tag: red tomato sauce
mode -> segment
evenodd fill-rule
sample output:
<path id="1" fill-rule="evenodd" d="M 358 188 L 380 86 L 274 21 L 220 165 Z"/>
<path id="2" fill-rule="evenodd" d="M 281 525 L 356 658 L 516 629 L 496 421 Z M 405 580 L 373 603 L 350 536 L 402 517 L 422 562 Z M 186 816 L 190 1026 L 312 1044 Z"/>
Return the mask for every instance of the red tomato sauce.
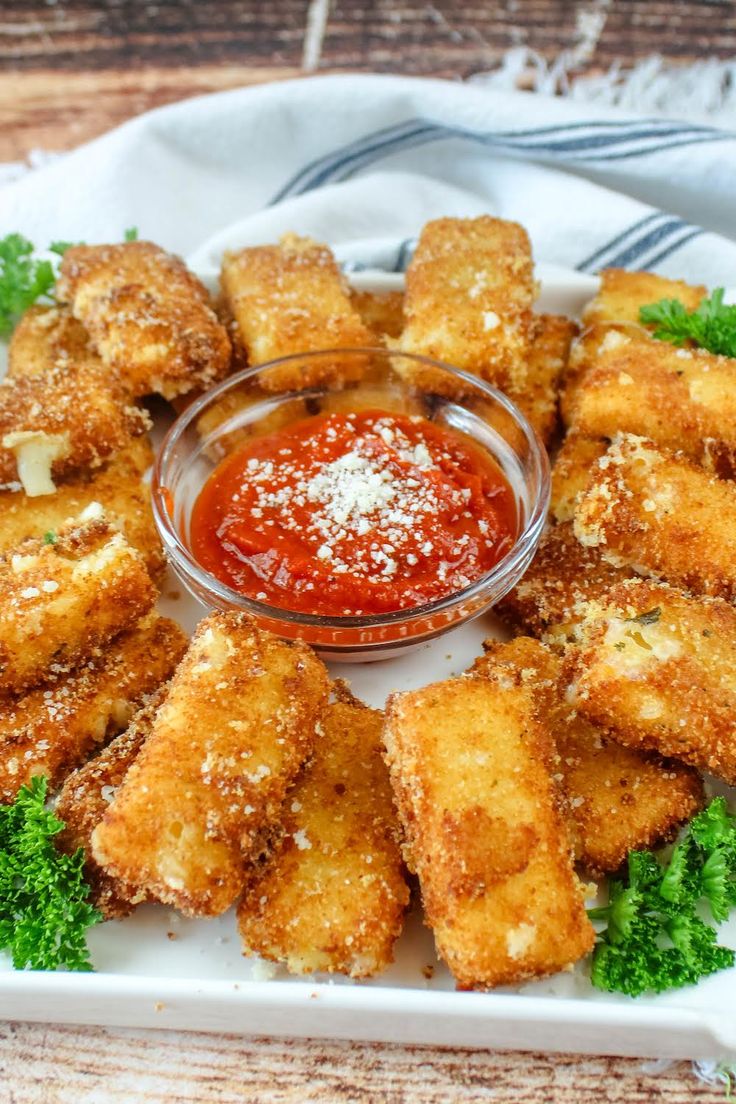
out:
<path id="1" fill-rule="evenodd" d="M 286 610 L 329 616 L 361 616 L 410 609 L 458 591 L 488 572 L 512 547 L 518 531 L 517 503 L 510 485 L 492 458 L 462 434 L 440 427 L 421 417 L 368 410 L 360 412 L 323 414 L 300 421 L 286 429 L 249 441 L 219 463 L 197 498 L 191 520 L 191 551 L 204 568 L 238 592 Z"/>

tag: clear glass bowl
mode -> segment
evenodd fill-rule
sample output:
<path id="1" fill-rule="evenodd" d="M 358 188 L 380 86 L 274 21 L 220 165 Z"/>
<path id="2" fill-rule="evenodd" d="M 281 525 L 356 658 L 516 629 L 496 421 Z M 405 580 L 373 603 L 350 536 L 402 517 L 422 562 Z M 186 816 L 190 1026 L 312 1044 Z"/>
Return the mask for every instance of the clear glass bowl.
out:
<path id="1" fill-rule="evenodd" d="M 531 561 L 544 528 L 549 505 L 550 479 L 547 452 L 521 412 L 505 395 L 475 377 L 431 359 L 380 349 L 351 349 L 302 354 L 238 372 L 194 401 L 173 423 L 159 451 L 152 482 L 154 516 L 167 553 L 178 577 L 193 595 L 210 608 L 248 612 L 263 626 L 284 637 L 304 639 L 328 659 L 351 661 L 385 658 L 442 634 L 492 607 L 518 582 Z M 492 455 L 513 487 L 518 503 L 518 536 L 511 550 L 488 572 L 458 592 L 408 610 L 364 616 L 323 616 L 291 611 L 244 596 L 206 571 L 193 556 L 189 544 L 191 512 L 201 488 L 221 459 L 252 436 L 274 431 L 310 415 L 330 411 L 349 411 L 370 408 L 405 414 L 419 414 L 442 427 L 461 432 Z"/>

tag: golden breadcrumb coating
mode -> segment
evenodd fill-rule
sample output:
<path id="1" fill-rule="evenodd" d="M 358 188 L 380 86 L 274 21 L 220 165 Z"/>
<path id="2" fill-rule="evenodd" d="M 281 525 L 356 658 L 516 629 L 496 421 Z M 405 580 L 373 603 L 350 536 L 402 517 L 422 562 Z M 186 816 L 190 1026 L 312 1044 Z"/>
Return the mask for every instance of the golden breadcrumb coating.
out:
<path id="1" fill-rule="evenodd" d="M 89 335 L 83 326 L 73 315 L 68 307 L 35 305 L 25 312 L 15 329 L 9 342 L 7 378 L 40 375 L 55 367 L 76 367 L 82 362 L 99 365 L 99 359 L 91 345 Z"/>
<path id="2" fill-rule="evenodd" d="M 165 567 L 165 560 L 152 514 L 149 486 L 143 480 L 144 474 L 153 462 L 153 451 L 147 436 L 132 439 L 102 467 L 81 473 L 59 485 L 54 494 L 31 498 L 21 491 L 0 491 L 0 555 L 27 537 L 53 536 L 59 528 L 95 503 L 101 505 L 107 519 L 123 533 L 129 543 L 141 553 L 151 577 L 159 579 Z"/>
<path id="3" fill-rule="evenodd" d="M 246 248 L 236 253 L 226 253 L 222 264 L 221 283 L 224 298 L 236 321 L 240 338 L 250 364 L 257 365 L 288 355 L 319 350 L 375 346 L 375 339 L 351 303 L 348 287 L 329 248 L 310 239 L 290 234 L 283 237 L 279 245 Z M 324 383 L 337 384 L 361 378 L 365 365 L 361 357 L 336 357 L 329 360 L 297 362 L 271 368 L 259 374 L 261 386 L 270 391 L 306 389 Z"/>
<path id="4" fill-rule="evenodd" d="M 616 740 L 631 747 L 652 749 L 707 771 L 733 785 L 736 779 L 736 610 L 721 599 L 691 597 L 666 584 L 630 579 L 614 587 L 600 602 L 591 602 L 584 621 L 585 637 L 580 647 L 572 650 L 565 663 L 571 684 L 567 692 L 574 707 L 594 722 L 609 727 Z"/>
<path id="5" fill-rule="evenodd" d="M 108 736 L 125 728 L 135 710 L 145 698 L 169 677 L 185 648 L 185 636 L 174 622 L 151 613 L 96 653 L 82 666 L 66 673 L 59 672 L 57 682 L 36 688 L 18 699 L 4 698 L 0 703 L 0 801 L 11 802 L 20 787 L 36 775 L 47 775 L 52 790 Z"/>
<path id="6" fill-rule="evenodd" d="M 591 437 L 612 437 L 618 432 L 646 436 L 662 447 L 680 450 L 699 461 L 712 452 L 724 457 L 736 458 L 736 359 L 716 356 L 702 350 L 678 349 L 665 342 L 631 340 L 626 334 L 611 332 L 599 349 L 596 360 L 579 381 L 569 411 L 570 422 L 578 433 Z"/>
<path id="7" fill-rule="evenodd" d="M 285 796 L 314 745 L 317 724 L 327 699 L 329 684 L 325 667 L 303 643 L 287 643 L 260 629 L 245 614 L 214 613 L 202 621 L 159 709 L 152 733 L 92 838 L 93 856 L 110 874 L 133 884 L 190 915 L 216 915 L 226 910 L 241 892 L 247 863 L 256 857 L 265 835 L 274 828 Z"/>
<path id="8" fill-rule="evenodd" d="M 20 693 L 44 680 L 59 667 L 77 666 L 121 631 L 133 625 L 155 602 L 157 593 L 140 554 L 126 542 L 124 536 L 103 518 L 102 511 L 92 508 L 51 537 L 26 539 L 0 559 L 0 693 Z"/>
<path id="9" fill-rule="evenodd" d="M 580 492 L 584 490 L 589 482 L 596 461 L 606 452 L 609 442 L 604 439 L 589 438 L 570 431 L 565 438 L 552 466 L 551 479 L 551 513 L 557 522 L 573 521 L 575 503 Z"/>
<path id="10" fill-rule="evenodd" d="M 575 536 L 588 548 L 598 548 L 608 562 L 633 566 L 638 573 L 659 577 L 700 594 L 736 599 L 736 484 L 713 477 L 681 455 L 660 450 L 647 438 L 624 435 L 616 439 L 598 462 L 587 488 L 577 499 L 574 521 Z"/>
<path id="11" fill-rule="evenodd" d="M 515 393 L 523 393 L 528 375 L 531 311 L 535 293 L 531 247 L 525 230 L 516 223 L 485 216 L 474 219 L 441 218 L 425 224 L 406 275 L 405 326 L 398 345 L 401 351 L 426 355 L 473 374 L 502 389 L 513 387 Z M 412 365 L 405 368 L 416 384 L 424 389 L 445 391 L 449 381 L 440 370 Z"/>
<path id="12" fill-rule="evenodd" d="M 588 876 L 595 877 L 618 870 L 630 850 L 650 849 L 673 837 L 679 827 L 699 811 L 704 802 L 704 786 L 696 771 L 682 764 L 616 744 L 603 729 L 591 723 L 570 706 L 564 694 L 562 660 L 538 641 L 522 637 L 506 644 L 488 640 L 484 645 L 487 654 L 476 660 L 469 673 L 478 677 L 504 669 L 517 682 L 530 688 L 534 696 L 545 703 L 545 713 L 557 747 L 556 777 L 566 798 L 567 821 L 576 860 Z"/>
<path id="13" fill-rule="evenodd" d="M 639 310 L 643 306 L 655 303 L 662 299 L 678 299 L 689 309 L 695 309 L 707 294 L 707 289 L 702 286 L 693 286 L 679 280 L 672 280 L 647 272 L 635 272 L 612 268 L 600 271 L 600 290 L 583 311 L 583 320 L 586 325 L 603 324 L 629 321 L 639 324 Z"/>
<path id="14" fill-rule="evenodd" d="M 613 566 L 605 561 L 597 549 L 584 547 L 574 536 L 572 523 L 567 522 L 551 528 L 544 533 L 532 563 L 514 589 L 495 607 L 495 611 L 515 632 L 538 637 L 552 647 L 561 648 L 575 639 L 582 615 L 578 604 L 602 597 L 612 585 L 634 574 L 631 568 Z"/>
<path id="15" fill-rule="evenodd" d="M 610 326 L 601 324 L 586 328 L 572 343 L 564 373 L 559 400 L 559 408 L 563 424 L 569 428 L 573 422 L 578 389 L 582 384 L 588 371 L 595 366 L 602 350 L 616 347 L 626 341 L 641 344 L 650 343 L 650 338 L 642 328 L 632 323 L 617 323 Z"/>
<path id="16" fill-rule="evenodd" d="M 511 386 L 507 392 L 526 416 L 545 445 L 549 445 L 557 428 L 558 420 L 558 396 L 572 341 L 578 330 L 577 324 L 566 317 L 558 315 L 543 314 L 534 317 L 530 325 L 530 342 L 526 379 L 521 390 Z"/>
<path id="17" fill-rule="evenodd" d="M 434 933 L 438 953 L 447 963 L 461 988 L 489 988 L 550 974 L 570 966 L 591 949 L 595 936 L 585 913 L 582 890 L 573 870 L 568 838 L 553 779 L 555 748 L 549 729 L 535 710 L 534 694 L 502 673 L 493 677 L 456 679 L 390 697 L 384 738 L 399 815 L 405 829 L 407 860 L 419 877 L 427 920 Z"/>
<path id="18" fill-rule="evenodd" d="M 128 444 L 130 437 L 142 434 L 151 424 L 146 412 L 128 404 L 117 382 L 86 366 L 52 369 L 42 375 L 3 380 L 0 384 L 0 484 L 13 485 L 19 482 L 30 497 L 55 493 L 53 478 L 61 478 L 81 469 L 98 467 L 111 455 Z"/>
<path id="19" fill-rule="evenodd" d="M 151 731 L 158 708 L 164 698 L 166 689 L 165 684 L 151 696 L 133 717 L 128 727 L 96 756 L 69 776 L 61 790 L 55 809 L 56 814 L 64 823 L 65 827 L 54 840 L 65 853 L 74 854 L 80 846 L 85 854 L 85 880 L 90 889 L 90 900 L 106 919 L 124 917 L 147 898 L 144 891 L 110 876 L 95 862 L 91 852 L 91 836 Z"/>
<path id="20" fill-rule="evenodd" d="M 298 974 L 322 970 L 358 977 L 374 976 L 390 964 L 409 898 L 398 841 L 398 827 L 387 770 L 381 756 L 383 714 L 350 699 L 333 702 L 326 711 L 313 756 L 288 797 L 281 818 L 279 838 L 264 866 L 253 868 L 237 913 L 245 953 L 285 963 L 290 972 Z"/>
<path id="21" fill-rule="evenodd" d="M 194 389 L 207 387 L 226 375 L 230 364 L 230 340 L 211 306 L 206 289 L 181 260 L 150 242 L 137 241 L 113 245 L 75 246 L 65 251 L 56 290 L 59 299 L 70 304 L 75 317 L 83 323 L 104 363 L 115 372 L 131 396 L 137 397 L 156 392 L 169 399 Z"/>
<path id="22" fill-rule="evenodd" d="M 363 323 L 373 336 L 383 342 L 385 338 L 397 338 L 401 335 L 404 325 L 404 291 L 377 292 L 364 291 L 350 288 L 350 300 L 353 307 L 358 313 Z"/>

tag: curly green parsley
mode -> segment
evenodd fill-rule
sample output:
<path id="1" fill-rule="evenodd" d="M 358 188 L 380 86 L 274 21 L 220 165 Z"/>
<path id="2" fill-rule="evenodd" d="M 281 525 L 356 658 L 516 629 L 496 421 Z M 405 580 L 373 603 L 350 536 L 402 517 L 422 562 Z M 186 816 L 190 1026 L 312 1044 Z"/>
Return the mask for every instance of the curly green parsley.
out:
<path id="1" fill-rule="evenodd" d="M 56 849 L 54 838 L 64 825 L 45 805 L 47 788 L 46 778 L 37 777 L 21 788 L 13 805 L 0 805 L 0 949 L 8 951 L 16 969 L 54 970 L 61 966 L 71 970 L 91 970 L 86 939 L 87 929 L 101 920 L 101 914 L 87 901 L 89 890 L 83 878 L 84 855 L 81 849 L 71 856 Z"/>
<path id="2" fill-rule="evenodd" d="M 655 325 L 654 337 L 678 346 L 688 340 L 713 353 L 736 358 L 736 305 L 723 304 L 724 288 L 717 288 L 709 298 L 704 298 L 695 310 L 689 311 L 678 299 L 663 299 L 656 303 L 644 306 L 640 309 L 639 318 L 643 324 Z"/>
<path id="3" fill-rule="evenodd" d="M 51 261 L 35 259 L 33 244 L 20 234 L 13 233 L 0 240 L 0 337 L 9 334 L 24 311 L 40 298 L 48 296 L 55 283 L 55 274 Z"/>
<path id="4" fill-rule="evenodd" d="M 594 951 L 591 980 L 597 988 L 637 996 L 650 991 L 659 992 L 697 982 L 700 978 L 734 965 L 736 957 L 734 950 L 718 945 L 716 927 L 705 919 L 709 913 L 716 925 L 725 920 L 736 905 L 736 817 L 730 816 L 723 798 L 716 798 L 692 822 L 665 864 L 650 852 L 630 852 L 626 879 L 609 883 L 609 904 L 588 911 L 592 921 L 606 921 Z"/>

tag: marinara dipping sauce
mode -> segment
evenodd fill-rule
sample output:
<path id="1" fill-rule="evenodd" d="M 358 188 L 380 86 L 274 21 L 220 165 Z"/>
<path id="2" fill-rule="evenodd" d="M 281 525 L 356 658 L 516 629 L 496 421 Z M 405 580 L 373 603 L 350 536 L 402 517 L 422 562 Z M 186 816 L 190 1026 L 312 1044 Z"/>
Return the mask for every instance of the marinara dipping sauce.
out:
<path id="1" fill-rule="evenodd" d="M 518 532 L 517 502 L 510 485 L 492 458 L 467 438 L 420 417 L 368 409 L 354 413 L 330 413 L 304 419 L 283 430 L 249 441 L 219 463 L 198 496 L 191 519 L 191 551 L 206 570 L 241 594 L 287 610 L 332 617 L 370 615 L 410 609 L 459 591 L 487 572 L 512 548 Z"/>

